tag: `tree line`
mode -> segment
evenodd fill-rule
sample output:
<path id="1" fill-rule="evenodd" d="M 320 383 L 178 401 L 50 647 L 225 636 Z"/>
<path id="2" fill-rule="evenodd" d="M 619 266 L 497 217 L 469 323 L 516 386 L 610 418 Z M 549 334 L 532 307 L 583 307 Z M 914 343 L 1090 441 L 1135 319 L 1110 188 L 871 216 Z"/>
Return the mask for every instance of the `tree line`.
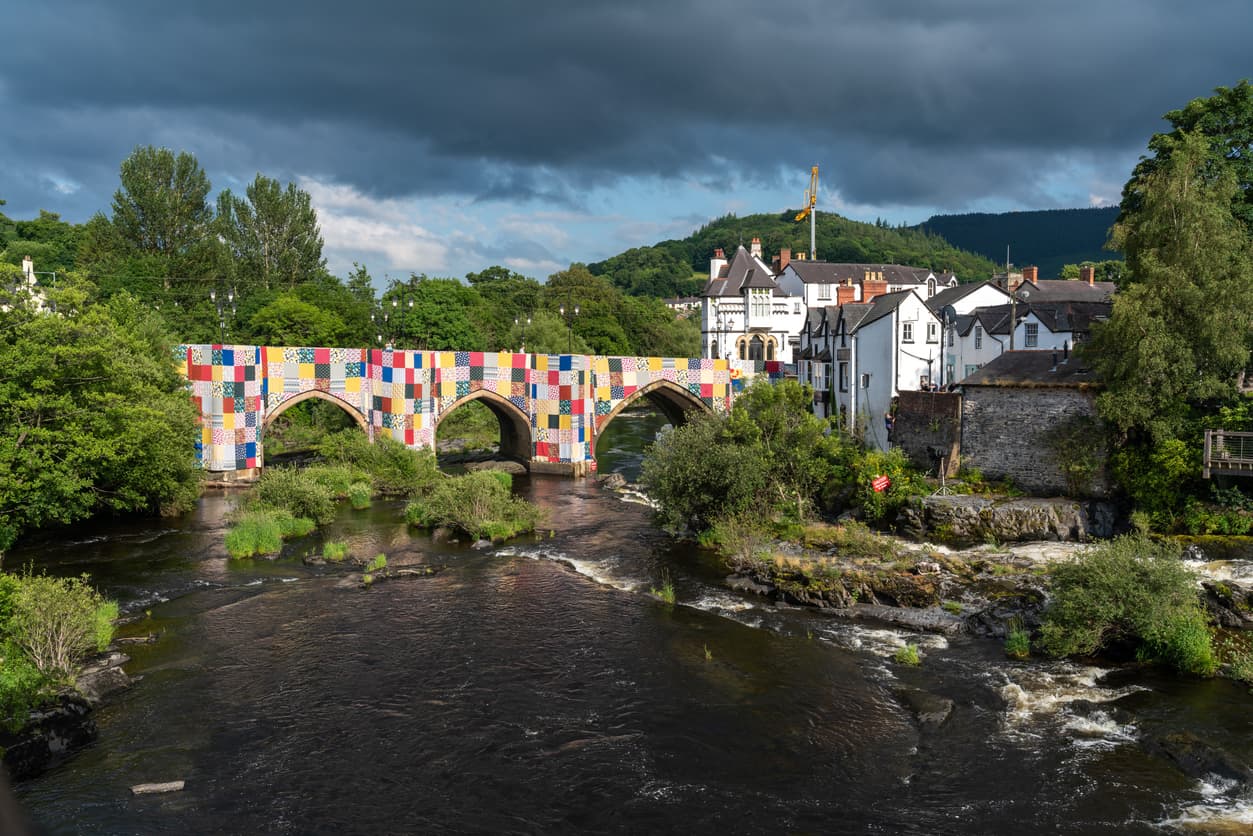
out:
<path id="1" fill-rule="evenodd" d="M 75 283 L 103 302 L 125 293 L 155 311 L 180 341 L 315 345 L 381 346 L 445 350 L 527 350 L 531 351 L 694 356 L 699 353 L 699 330 L 695 320 L 680 320 L 656 298 L 629 298 L 609 280 L 576 263 L 542 282 L 498 266 L 459 278 L 418 275 L 389 280 L 381 294 L 364 264 L 337 278 L 327 268 L 318 216 L 307 191 L 260 174 L 239 195 L 224 189 L 211 201 L 212 184 L 193 154 L 145 145 L 124 159 L 110 209 L 77 226 L 46 210 L 33 220 L 13 220 L 0 213 L 0 264 L 11 286 L 20 276 L 18 265 L 27 254 L 35 260 L 40 284 Z"/>

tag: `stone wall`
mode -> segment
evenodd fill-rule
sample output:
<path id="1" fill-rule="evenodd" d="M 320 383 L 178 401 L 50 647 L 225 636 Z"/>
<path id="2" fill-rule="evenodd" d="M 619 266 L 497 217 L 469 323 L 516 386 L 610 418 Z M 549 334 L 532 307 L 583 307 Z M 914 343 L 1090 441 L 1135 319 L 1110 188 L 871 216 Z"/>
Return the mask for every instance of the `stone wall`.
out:
<path id="1" fill-rule="evenodd" d="M 1100 498 L 1110 493 L 1110 483 L 1105 463 L 1107 453 L 1100 441 L 1104 434 L 1094 431 L 1097 421 L 1093 390 L 1074 387 L 1007 386 L 965 386 L 962 404 L 961 467 L 978 469 L 987 478 L 997 480 L 1007 479 L 1020 488 L 1035 495 L 1060 495 L 1070 493 L 1058 443 L 1052 436 L 1058 427 L 1071 427 L 1078 436 L 1078 443 L 1065 445 L 1073 462 L 1083 444 L 1092 441 L 1097 453 L 1090 458 L 1097 467 L 1081 493 Z"/>
<path id="2" fill-rule="evenodd" d="M 955 476 L 960 465 L 960 450 L 962 405 L 962 397 L 959 393 L 923 392 L 904 391 L 899 394 L 895 421 L 891 438 L 892 444 L 901 448 L 916 466 L 927 471 L 935 472 L 940 454 L 943 458 L 947 477 Z"/>

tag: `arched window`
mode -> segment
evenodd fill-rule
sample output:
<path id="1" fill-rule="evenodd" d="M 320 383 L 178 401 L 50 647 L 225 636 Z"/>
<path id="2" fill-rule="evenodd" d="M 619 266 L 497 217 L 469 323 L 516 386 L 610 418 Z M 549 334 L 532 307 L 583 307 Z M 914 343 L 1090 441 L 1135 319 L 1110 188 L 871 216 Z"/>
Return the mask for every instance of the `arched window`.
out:
<path id="1" fill-rule="evenodd" d="M 739 351 L 739 359 L 743 360 L 747 359 L 747 345 L 745 339 L 741 337 L 738 341 Z"/>
<path id="2" fill-rule="evenodd" d="M 759 334 L 752 337 L 749 348 L 749 359 L 756 361 L 764 359 L 764 342 Z"/>
<path id="3" fill-rule="evenodd" d="M 768 361 L 772 361 L 776 359 L 776 343 L 774 337 L 768 337 L 766 345 L 766 355 L 765 359 Z"/>

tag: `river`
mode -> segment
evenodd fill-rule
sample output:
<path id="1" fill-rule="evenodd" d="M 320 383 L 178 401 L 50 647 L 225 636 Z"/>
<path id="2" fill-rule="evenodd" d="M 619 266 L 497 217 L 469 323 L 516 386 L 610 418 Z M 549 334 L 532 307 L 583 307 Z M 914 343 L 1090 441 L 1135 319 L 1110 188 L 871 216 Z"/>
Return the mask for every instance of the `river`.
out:
<path id="1" fill-rule="evenodd" d="M 61 575 L 87 572 L 137 620 L 123 635 L 160 634 L 159 642 L 125 648 L 139 682 L 98 710 L 99 741 L 53 770 L 14 788 L 27 814 L 47 833 L 284 833 L 595 832 L 1000 834 L 1226 832 L 1253 831 L 1253 801 L 1234 779 L 1185 775 L 1151 745 L 1160 736 L 1185 730 L 1244 765 L 1253 764 L 1253 697 L 1225 680 L 1202 682 L 1069 664 L 1009 662 L 990 639 L 926 637 L 844 621 L 728 590 L 710 558 L 655 529 L 646 506 L 582 480 L 518 479 L 518 491 L 550 510 L 552 533 L 481 551 L 406 530 L 392 501 L 358 513 L 345 508 L 325 536 L 348 541 L 355 553 L 447 566 L 430 578 L 392 580 L 365 590 L 341 570 L 305 567 L 299 556 L 321 548 L 318 534 L 294 544 L 276 561 L 228 562 L 222 543 L 230 498 L 208 494 L 193 513 L 175 521 L 94 523 L 14 551 L 9 566 L 30 563 Z M 656 417 L 626 414 L 599 443 L 602 469 L 637 473 L 641 447 L 660 426 Z M 955 710 L 939 727 L 920 723 L 897 697 L 902 686 L 952 699 Z M 180 779 L 188 783 L 179 794 L 132 797 L 130 785 Z M 920 643 L 925 659 L 918 669 L 895 665 L 889 655 L 907 640 Z M 667 571 L 676 583 L 678 605 L 668 606 L 647 594 Z"/>

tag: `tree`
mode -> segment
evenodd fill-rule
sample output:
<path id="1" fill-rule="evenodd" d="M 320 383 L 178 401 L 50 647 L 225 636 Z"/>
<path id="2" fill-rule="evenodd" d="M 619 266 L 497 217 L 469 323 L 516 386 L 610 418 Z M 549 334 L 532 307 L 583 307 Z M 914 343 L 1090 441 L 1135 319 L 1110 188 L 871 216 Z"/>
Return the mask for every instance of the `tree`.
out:
<path id="1" fill-rule="evenodd" d="M 121 187 L 114 195 L 112 223 L 122 244 L 137 253 L 160 256 L 170 275 L 201 275 L 212 258 L 215 241 L 213 235 L 213 210 L 206 199 L 211 187 L 207 176 L 193 155 L 184 152 L 174 153 L 169 149 L 143 146 L 135 149 L 121 165 Z"/>
<path id="2" fill-rule="evenodd" d="M 91 301 L 94 288 L 71 275 L 61 287 L 48 293 L 59 311 L 53 315 L 5 314 L 0 333 L 0 548 L 7 548 L 22 531 L 53 523 L 70 523 L 103 511 L 177 510 L 187 506 L 197 495 L 199 474 L 190 442 L 197 434 L 195 409 L 171 358 L 171 344 L 153 311 L 124 293 L 102 304 Z"/>
<path id="3" fill-rule="evenodd" d="M 274 283 L 291 289 L 300 282 L 309 280 L 324 272 L 323 241 L 310 195 L 289 182 L 285 190 L 276 180 L 258 174 L 246 190 L 245 198 L 236 197 L 228 188 L 218 196 L 217 227 L 236 263 L 236 269 L 244 279 L 258 281 L 268 289 Z"/>
<path id="4" fill-rule="evenodd" d="M 1217 87 L 1211 97 L 1194 99 L 1183 108 L 1166 113 L 1163 118 L 1172 123 L 1173 131 L 1153 135 L 1148 145 L 1154 156 L 1141 158 L 1123 192 L 1121 223 L 1142 209 L 1137 184 L 1161 168 L 1177 149 L 1185 134 L 1192 133 L 1204 136 L 1213 155 L 1204 172 L 1207 179 L 1225 176 L 1224 171 L 1233 173 L 1237 187 L 1231 196 L 1233 214 L 1249 232 L 1253 232 L 1253 87 L 1246 78 L 1233 87 Z"/>
<path id="5" fill-rule="evenodd" d="M 1132 285 L 1116 297 L 1109 322 L 1094 329 L 1093 340 L 1085 353 L 1107 385 L 1097 402 L 1104 418 L 1123 433 L 1157 442 L 1180 436 L 1190 410 L 1232 395 L 1237 375 L 1248 366 L 1253 312 L 1253 248 L 1246 228 L 1234 217 L 1232 199 L 1238 190 L 1234 171 L 1213 155 L 1208 138 L 1196 133 L 1184 133 L 1179 137 L 1158 140 L 1164 153 L 1159 164 L 1142 171 L 1129 185 L 1123 219 L 1113 228 L 1112 241 L 1124 251 Z"/>
<path id="6" fill-rule="evenodd" d="M 263 344 L 282 346 L 337 346 L 347 330 L 343 320 L 335 314 L 302 300 L 294 295 L 285 294 L 276 298 L 256 312 L 250 319 L 252 337 Z"/>
<path id="7" fill-rule="evenodd" d="M 581 337 L 594 353 L 608 355 L 630 355 L 634 348 L 617 317 L 622 305 L 622 294 L 605 279 L 592 275 L 583 264 L 574 264 L 568 269 L 551 275 L 544 288 L 542 304 L 550 312 L 564 319 L 575 335 Z M 579 313 L 574 313 L 574 306 L 579 307 Z"/>
<path id="8" fill-rule="evenodd" d="M 482 350 L 486 347 L 484 334 L 477 324 L 487 319 L 487 309 L 477 291 L 455 279 L 413 275 L 407 282 L 393 281 L 381 300 L 381 307 L 387 318 L 382 329 L 383 340 L 395 343 L 397 347 L 439 350 Z"/>

